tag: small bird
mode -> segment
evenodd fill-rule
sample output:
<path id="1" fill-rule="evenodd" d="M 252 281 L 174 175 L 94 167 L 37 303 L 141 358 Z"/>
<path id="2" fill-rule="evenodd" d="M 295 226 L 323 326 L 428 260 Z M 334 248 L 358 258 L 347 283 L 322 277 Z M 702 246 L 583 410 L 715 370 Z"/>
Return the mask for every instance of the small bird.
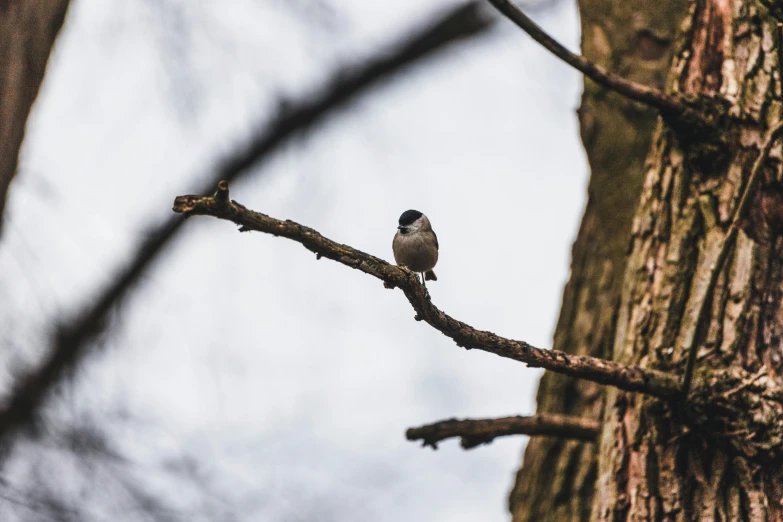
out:
<path id="1" fill-rule="evenodd" d="M 406 267 L 415 272 L 422 274 L 422 284 L 426 287 L 425 280 L 438 281 L 433 269 L 438 260 L 438 251 L 439 247 L 437 237 L 432 228 L 429 220 L 424 214 L 416 210 L 407 210 L 400 216 L 398 230 L 394 236 L 392 248 L 397 265 Z"/>

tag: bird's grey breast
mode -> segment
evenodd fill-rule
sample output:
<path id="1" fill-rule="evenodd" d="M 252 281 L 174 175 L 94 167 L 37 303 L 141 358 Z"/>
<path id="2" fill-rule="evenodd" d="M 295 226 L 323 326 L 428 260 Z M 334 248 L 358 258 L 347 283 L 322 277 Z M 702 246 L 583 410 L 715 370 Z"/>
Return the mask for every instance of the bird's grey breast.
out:
<path id="1" fill-rule="evenodd" d="M 438 258 L 438 252 L 437 241 L 431 231 L 420 231 L 420 232 L 404 234 L 398 231 L 393 240 L 393 249 L 395 260 L 398 265 L 403 265 L 416 272 L 424 272 L 433 268 L 437 262 Z"/>

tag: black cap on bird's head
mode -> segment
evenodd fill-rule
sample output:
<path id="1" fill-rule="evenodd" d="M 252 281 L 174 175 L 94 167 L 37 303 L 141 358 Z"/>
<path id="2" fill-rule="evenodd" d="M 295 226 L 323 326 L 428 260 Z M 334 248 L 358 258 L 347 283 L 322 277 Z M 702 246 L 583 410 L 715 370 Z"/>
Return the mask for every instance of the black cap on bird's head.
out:
<path id="1" fill-rule="evenodd" d="M 399 221 L 399 226 L 404 227 L 410 225 L 418 219 L 424 214 L 416 210 L 407 210 L 400 216 Z"/>

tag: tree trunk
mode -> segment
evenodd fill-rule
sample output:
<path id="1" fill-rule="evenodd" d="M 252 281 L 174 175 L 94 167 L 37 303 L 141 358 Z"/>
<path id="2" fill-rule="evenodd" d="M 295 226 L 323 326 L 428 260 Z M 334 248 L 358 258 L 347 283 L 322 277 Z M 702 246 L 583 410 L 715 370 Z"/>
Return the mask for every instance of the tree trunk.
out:
<path id="1" fill-rule="evenodd" d="M 781 67 L 777 49 L 783 48 L 783 32 L 762 4 L 732 0 L 698 0 L 686 14 L 684 2 L 659 2 L 582 0 L 583 51 L 587 58 L 639 82 L 656 85 L 667 71 L 671 90 L 727 100 L 734 123 L 725 130 L 721 145 L 706 147 L 660 123 L 653 134 L 653 115 L 635 110 L 630 104 L 587 84 L 579 119 L 592 171 L 588 206 L 573 251 L 572 276 L 566 288 L 554 348 L 682 374 L 691 346 L 698 355 L 692 400 L 674 404 L 548 374 L 540 382 L 539 411 L 603 417 L 604 427 L 598 448 L 579 442 L 547 439 L 531 440 L 509 501 L 514 521 L 625 520 L 718 520 L 783 521 L 783 474 L 780 463 L 782 419 L 780 403 L 744 393 L 749 387 L 774 388 L 780 387 L 783 278 L 781 271 L 783 199 L 780 183 L 780 145 L 773 146 L 770 160 L 762 166 L 764 189 L 751 192 L 751 211 L 733 242 L 727 242 L 732 219 L 769 130 L 781 119 Z M 722 392 L 724 403 L 700 403 L 701 391 Z M 723 249 L 728 256 L 722 265 L 719 260 Z"/>
<path id="2" fill-rule="evenodd" d="M 632 220 L 642 186 L 644 159 L 649 150 L 657 114 L 652 110 L 626 100 L 586 80 L 579 116 L 582 137 L 591 169 L 587 206 L 572 252 L 571 277 L 564 291 L 562 307 L 554 338 L 553 348 L 573 354 L 609 358 L 614 335 L 616 312 L 625 267 Z M 592 61 L 638 82 L 663 88 L 671 63 L 677 27 L 687 12 L 687 0 L 627 0 L 620 2 L 605 0 L 579 0 L 582 19 L 582 54 Z M 553 438 L 532 438 L 528 444 L 523 464 L 510 495 L 509 502 L 514 522 L 563 522 L 588 520 L 591 512 L 597 473 L 597 445 Z M 597 384 L 547 372 L 542 378 L 538 394 L 538 411 L 564 413 L 600 419 L 604 400 L 603 389 Z"/>
<path id="3" fill-rule="evenodd" d="M 725 263 L 719 261 L 733 215 L 748 184 L 754 162 L 759 158 L 768 130 L 781 120 L 780 32 L 775 21 L 759 3 L 727 0 L 706 0 L 698 3 L 689 15 L 682 37 L 682 50 L 673 63 L 672 88 L 687 93 L 718 96 L 729 101 L 738 120 L 725 131 L 723 145 L 709 152 L 680 138 L 664 125 L 658 127 L 647 163 L 642 198 L 634 219 L 631 252 L 625 274 L 612 355 L 615 360 L 681 374 L 691 345 L 698 355 L 694 393 L 690 401 L 670 404 L 608 389 L 600 448 L 598 485 L 592 512 L 593 520 L 706 520 L 783 521 L 783 470 L 780 463 L 781 406 L 751 393 L 738 398 L 750 385 L 771 388 L 780 386 L 783 278 L 780 242 L 767 222 L 779 229 L 783 199 L 780 195 L 780 145 L 774 146 L 771 160 L 762 165 L 764 189 L 752 192 L 751 215 L 728 248 Z M 697 405 L 701 388 L 725 397 L 725 403 L 710 402 L 708 410 Z M 714 270 L 717 275 L 713 288 L 708 284 Z M 706 312 L 701 319 L 698 312 L 703 304 Z"/>
<path id="4" fill-rule="evenodd" d="M 26 121 L 43 79 L 46 66 L 54 41 L 62 25 L 68 5 L 68 0 L 0 0 L 0 230 L 8 188 L 16 172 L 19 152 L 24 135 Z"/>
<path id="5" fill-rule="evenodd" d="M 587 57 L 640 82 L 638 74 L 671 71 L 669 87 L 684 93 L 728 100 L 731 123 L 722 134 L 722 142 L 705 147 L 700 138 L 684 137 L 659 121 L 643 168 L 643 159 L 652 131 L 652 117 L 587 85 L 579 119 L 592 170 L 589 202 L 573 254 L 573 265 L 555 338 L 555 347 L 568 352 L 610 357 L 619 362 L 683 374 L 691 347 L 698 356 L 693 391 L 688 399 L 672 403 L 548 374 L 542 380 L 538 398 L 540 411 L 604 417 L 604 428 L 598 448 L 568 440 L 531 440 L 509 502 L 515 520 L 679 520 L 783 521 L 783 420 L 780 393 L 783 279 L 782 246 L 783 198 L 780 182 L 780 145 L 773 146 L 770 161 L 760 163 L 764 188 L 748 189 L 751 174 L 769 131 L 781 121 L 781 66 L 777 50 L 783 48 L 782 30 L 761 4 L 731 0 L 699 0 L 686 15 L 680 3 L 610 2 L 583 0 L 583 50 Z M 751 194 L 750 214 L 732 241 L 732 218 L 746 190 Z M 673 32 L 682 26 L 672 67 L 662 67 L 669 57 Z"/>

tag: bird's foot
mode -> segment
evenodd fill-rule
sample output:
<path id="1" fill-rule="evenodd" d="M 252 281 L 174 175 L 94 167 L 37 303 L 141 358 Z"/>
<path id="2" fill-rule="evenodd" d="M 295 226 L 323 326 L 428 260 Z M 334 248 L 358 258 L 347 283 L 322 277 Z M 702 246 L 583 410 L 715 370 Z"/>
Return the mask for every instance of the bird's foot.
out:
<path id="1" fill-rule="evenodd" d="M 431 299 L 425 280 L 425 275 L 426 274 L 422 273 L 417 275 L 417 279 L 423 287 L 424 291 L 424 295 L 426 299 L 430 300 Z M 419 276 L 420 275 L 421 277 L 420 282 L 418 278 Z"/>
<path id="2" fill-rule="evenodd" d="M 411 274 L 415 276 L 417 282 L 422 286 L 424 290 L 425 298 L 432 299 L 430 295 L 425 282 L 425 278 L 423 272 L 422 274 L 414 272 L 407 267 L 403 265 L 397 265 L 407 273 Z"/>

